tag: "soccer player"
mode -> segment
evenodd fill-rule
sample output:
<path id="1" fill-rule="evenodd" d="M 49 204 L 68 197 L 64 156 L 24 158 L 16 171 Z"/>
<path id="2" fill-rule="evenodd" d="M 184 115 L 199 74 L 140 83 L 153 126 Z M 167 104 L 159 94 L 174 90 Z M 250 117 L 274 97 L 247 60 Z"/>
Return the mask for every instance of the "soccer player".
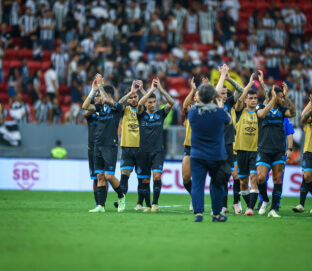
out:
<path id="1" fill-rule="evenodd" d="M 96 203 L 96 207 L 98 205 L 97 192 L 97 177 L 94 171 L 94 151 L 95 141 L 94 143 L 96 130 L 98 119 L 98 115 L 94 112 L 87 111 L 84 115 L 87 121 L 88 129 L 88 155 L 89 167 L 90 177 L 92 181 L 93 179 L 93 186 L 94 198 Z M 101 102 L 101 97 L 99 93 L 100 92 L 97 92 L 94 97 L 94 104 L 100 104 Z M 93 88 L 95 89 L 97 88 L 96 81 L 94 81 L 93 84 Z"/>
<path id="2" fill-rule="evenodd" d="M 121 144 L 120 144 L 122 151 L 120 166 L 121 166 L 121 178 L 120 182 L 121 188 L 123 193 L 126 194 L 128 190 L 128 180 L 131 173 L 135 166 L 137 170 L 137 155 L 140 144 L 139 122 L 137 116 L 137 108 L 139 100 L 139 96 L 138 91 L 140 91 L 143 95 L 147 94 L 143 88 L 143 84 L 142 80 L 132 81 L 132 86 L 127 91 L 126 95 L 120 99 L 119 103 L 123 105 L 124 111 L 121 126 L 122 130 L 121 139 Z M 144 197 L 142 191 L 142 182 L 138 182 L 138 201 L 137 205 L 136 210 L 142 210 Z"/>
<path id="3" fill-rule="evenodd" d="M 98 113 L 98 125 L 95 140 L 95 173 L 97 174 L 98 184 L 97 190 L 98 192 L 98 205 L 91 212 L 105 212 L 105 200 L 106 202 L 105 191 L 107 188 L 107 180 L 111 184 L 118 196 L 118 212 L 124 211 L 125 207 L 125 196 L 122 192 L 118 179 L 114 176 L 116 164 L 118 147 L 118 137 L 117 133 L 119 122 L 123 112 L 123 108 L 121 104 L 113 100 L 114 96 L 114 88 L 109 85 L 104 86 L 104 80 L 100 74 L 96 74 L 96 78 L 97 88 L 99 89 L 102 100 L 102 104 L 90 104 L 91 101 L 95 94 L 95 90 L 92 85 L 92 88 L 89 95 L 84 102 L 82 108 L 89 111 Z"/>
<path id="4" fill-rule="evenodd" d="M 191 185 L 192 187 L 191 178 L 190 158 L 191 144 L 191 129 L 187 114 L 188 114 L 189 109 L 193 106 L 193 98 L 196 91 L 196 86 L 194 81 L 194 77 L 193 77 L 190 84 L 191 88 L 190 92 L 185 99 L 183 103 L 183 110 L 186 116 L 186 121 L 185 119 L 184 125 L 186 129 L 186 133 L 184 143 L 184 150 L 182 164 L 182 172 L 183 184 L 185 188 L 191 196 Z M 189 208 L 190 212 L 191 211 L 193 210 L 192 201 Z M 207 78 L 206 81 L 208 81 L 209 82 Z"/>
<path id="5" fill-rule="evenodd" d="M 274 187 L 272 195 L 272 203 L 268 217 L 280 217 L 276 212 L 278 203 L 280 199 L 282 191 L 282 176 L 284 168 L 285 137 L 283 123 L 285 117 L 291 118 L 295 116 L 296 114 L 295 108 L 293 104 L 289 99 L 287 91 L 275 86 L 274 85 L 268 95 L 269 99 L 269 103 L 266 105 L 262 104 L 257 106 L 257 114 L 258 118 L 262 119 L 261 126 L 261 135 L 258 144 L 258 152 L 256 161 L 257 169 L 257 176 L 258 188 L 264 200 L 262 205 L 264 204 L 268 205 L 269 201 L 266 189 L 267 189 L 265 181 L 269 170 L 272 166 L 273 179 Z M 283 106 L 285 100 L 288 108 Z"/>
<path id="6" fill-rule="evenodd" d="M 225 64 L 221 67 L 218 68 L 221 73 L 220 78 L 217 85 L 216 84 L 216 89 L 218 93 L 223 100 L 224 106 L 224 110 L 231 115 L 231 110 L 243 92 L 243 88 L 228 75 L 229 67 Z M 225 189 L 225 193 L 222 210 L 222 213 L 228 213 L 227 203 L 228 193 L 228 182 L 230 178 L 233 167 L 234 161 L 233 147 L 234 137 L 235 131 L 234 130 L 233 121 L 225 126 L 225 130 L 224 134 L 226 151 L 228 156 L 225 164 L 226 180 L 227 180 L 224 185 Z M 240 180 L 234 178 L 234 204 L 239 204 L 240 197 L 239 194 L 239 186 Z M 225 79 L 231 83 L 235 88 L 235 94 L 228 98 L 228 90 L 224 86 L 224 81 Z"/>
<path id="7" fill-rule="evenodd" d="M 303 173 L 303 178 L 300 190 L 300 204 L 293 208 L 293 212 L 304 212 L 304 207 L 305 201 L 308 191 L 312 192 L 312 135 L 312 94 L 309 95 L 310 101 L 304 109 L 301 115 L 301 121 L 304 125 L 304 129 L 305 137 L 303 155 L 302 169 Z"/>
<path id="8" fill-rule="evenodd" d="M 240 186 L 241 194 L 244 198 L 247 204 L 245 215 L 254 215 L 253 210 L 257 200 L 258 195 L 258 191 L 256 173 L 256 162 L 258 139 L 258 119 L 255 111 L 257 104 L 257 92 L 250 89 L 254 82 L 254 74 L 252 74 L 249 83 L 244 89 L 243 93 L 236 104 L 236 132 L 234 148 L 237 152 L 238 174 L 240 181 Z M 240 214 L 241 212 L 238 205 L 234 205 L 235 214 Z M 251 189 L 249 193 L 249 179 L 250 178 Z M 245 101 L 246 106 L 244 109 L 244 102 Z"/>
<path id="9" fill-rule="evenodd" d="M 162 87 L 158 78 L 153 79 L 151 88 L 140 100 L 138 104 L 137 112 L 140 128 L 140 149 L 138 153 L 138 164 L 137 175 L 142 184 L 145 202 L 147 207 L 143 212 L 158 212 L 158 201 L 161 190 L 161 178 L 164 160 L 163 137 L 163 126 L 164 120 L 173 106 L 174 105 L 174 101 L 166 91 Z M 161 109 L 156 109 L 156 97 L 154 93 L 156 87 L 166 99 L 168 103 Z M 153 174 L 153 201 L 151 207 L 150 198 L 150 184 L 151 170 Z"/>
<path id="10" fill-rule="evenodd" d="M 213 102 L 218 95 L 213 85 L 203 84 L 198 89 L 195 95 L 198 102 L 195 106 L 190 109 L 188 114 L 190 123 L 192 129 L 191 144 L 191 151 L 192 199 L 195 217 L 194 222 L 202 222 L 204 209 L 204 190 L 207 171 L 211 177 L 210 188 L 213 214 L 212 219 L 213 222 L 225 222 L 228 218 L 221 213 L 224 194 L 224 183 L 225 179 L 223 167 L 227 154 L 226 153 L 224 141 L 224 125 L 231 122 L 229 114 L 224 110 L 221 96 L 217 101 L 218 105 Z"/>

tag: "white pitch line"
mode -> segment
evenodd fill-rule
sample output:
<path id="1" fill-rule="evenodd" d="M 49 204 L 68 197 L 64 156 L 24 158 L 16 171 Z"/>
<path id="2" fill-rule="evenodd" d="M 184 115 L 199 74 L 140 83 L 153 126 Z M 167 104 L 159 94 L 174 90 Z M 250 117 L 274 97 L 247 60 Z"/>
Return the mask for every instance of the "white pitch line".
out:
<path id="1" fill-rule="evenodd" d="M 182 207 L 187 205 L 167 205 L 165 206 L 159 206 L 159 208 L 165 208 L 178 207 Z"/>

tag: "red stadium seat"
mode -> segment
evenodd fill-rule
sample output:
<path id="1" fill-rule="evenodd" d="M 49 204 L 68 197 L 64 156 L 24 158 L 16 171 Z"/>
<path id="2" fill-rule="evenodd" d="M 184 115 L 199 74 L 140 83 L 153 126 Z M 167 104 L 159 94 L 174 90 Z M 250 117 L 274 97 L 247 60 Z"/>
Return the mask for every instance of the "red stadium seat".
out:
<path id="1" fill-rule="evenodd" d="M 5 59 L 7 60 L 11 60 L 18 59 L 18 50 L 12 49 L 6 49 L 5 52 Z"/>
<path id="2" fill-rule="evenodd" d="M 28 61 L 28 65 L 30 74 L 35 74 L 33 73 L 37 70 L 41 70 L 41 62 L 39 61 Z"/>
<path id="3" fill-rule="evenodd" d="M 13 44 L 14 44 L 19 47 L 21 47 L 22 43 L 22 39 L 19 37 L 14 37 L 13 40 Z"/>
<path id="4" fill-rule="evenodd" d="M 200 38 L 198 33 L 194 34 L 185 34 L 184 37 L 184 42 L 187 43 L 200 42 Z"/>
<path id="5" fill-rule="evenodd" d="M 2 92 L 0 92 L 0 103 L 4 104 L 8 103 L 9 97 L 8 93 Z"/>
<path id="6" fill-rule="evenodd" d="M 22 49 L 18 51 L 18 56 L 21 58 L 25 58 L 29 60 L 32 60 L 33 58 L 33 51 L 29 49 Z"/>
<path id="7" fill-rule="evenodd" d="M 52 51 L 44 50 L 43 53 L 43 61 L 50 61 L 51 59 L 51 57 Z"/>
<path id="8" fill-rule="evenodd" d="M 44 72 L 49 69 L 50 66 L 52 62 L 49 60 L 47 61 L 43 61 L 42 64 L 42 68 L 43 72 Z"/>
<path id="9" fill-rule="evenodd" d="M 23 94 L 22 97 L 24 102 L 28 104 L 32 104 L 32 97 L 28 94 Z"/>
<path id="10" fill-rule="evenodd" d="M 67 95 L 61 96 L 59 97 L 63 97 L 62 105 L 69 106 L 70 106 L 71 102 L 72 102 L 72 98 L 71 95 L 65 94 Z"/>
<path id="11" fill-rule="evenodd" d="M 59 90 L 60 94 L 67 94 L 69 89 L 67 85 L 59 85 Z"/>
<path id="12" fill-rule="evenodd" d="M 182 87 L 180 86 L 184 87 L 186 85 L 186 81 L 185 78 L 181 77 L 166 77 L 166 81 L 167 81 L 168 88 L 173 88 Z"/>
<path id="13" fill-rule="evenodd" d="M 21 65 L 21 61 L 17 60 L 11 60 L 10 63 L 10 67 L 20 67 Z"/>

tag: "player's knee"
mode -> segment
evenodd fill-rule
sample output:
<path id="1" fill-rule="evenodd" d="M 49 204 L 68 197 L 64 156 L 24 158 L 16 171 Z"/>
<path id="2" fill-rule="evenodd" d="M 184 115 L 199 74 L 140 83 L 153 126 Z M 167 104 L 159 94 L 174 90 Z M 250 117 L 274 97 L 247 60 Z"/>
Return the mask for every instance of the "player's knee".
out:
<path id="1" fill-rule="evenodd" d="M 161 179 L 161 175 L 163 175 L 159 172 L 153 172 L 153 180 L 160 180 Z"/>
<path id="2" fill-rule="evenodd" d="M 305 173 L 304 171 L 304 178 L 306 183 L 308 183 L 312 182 L 312 172 L 310 172 L 306 171 Z"/>
<path id="3" fill-rule="evenodd" d="M 243 191 L 248 190 L 249 186 L 248 188 L 248 182 L 242 181 L 240 181 L 240 190 Z"/>
<path id="4" fill-rule="evenodd" d="M 264 173 L 260 172 L 258 173 L 257 174 L 257 183 L 261 183 L 259 184 L 265 183 L 266 177 L 266 175 Z"/>
<path id="5" fill-rule="evenodd" d="M 121 174 L 125 175 L 130 176 L 131 172 L 131 170 L 129 169 L 125 169 L 121 171 Z"/>
<path id="6" fill-rule="evenodd" d="M 114 175 L 110 174 L 105 174 L 105 179 L 109 182 L 113 181 Z"/>
<path id="7" fill-rule="evenodd" d="M 143 179 L 142 181 L 143 185 L 145 183 L 150 183 L 150 179 Z"/>

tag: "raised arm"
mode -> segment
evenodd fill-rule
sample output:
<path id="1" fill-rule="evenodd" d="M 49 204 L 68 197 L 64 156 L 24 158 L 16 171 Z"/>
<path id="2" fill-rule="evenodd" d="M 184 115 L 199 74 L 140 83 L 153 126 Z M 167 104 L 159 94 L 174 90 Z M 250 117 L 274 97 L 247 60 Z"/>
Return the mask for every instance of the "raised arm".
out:
<path id="1" fill-rule="evenodd" d="M 310 120 L 312 116 L 311 117 L 312 105 L 312 94 L 310 94 L 309 98 L 310 100 L 308 104 L 306 106 L 302 112 L 301 117 L 301 123 L 306 123 Z"/>
<path id="2" fill-rule="evenodd" d="M 286 83 L 284 81 L 283 84 L 283 91 L 285 98 L 285 99 L 288 109 L 285 113 L 285 116 L 289 118 L 295 117 L 296 115 L 296 111 L 294 103 L 289 99 L 288 92 L 288 87 Z"/>
<path id="3" fill-rule="evenodd" d="M 257 112 L 257 116 L 262 119 L 264 119 L 269 112 L 271 108 L 275 105 L 276 101 L 276 99 L 275 84 L 272 89 L 272 98 L 268 104 L 266 105 L 264 109 L 262 109 Z"/>
<path id="4" fill-rule="evenodd" d="M 141 80 L 136 80 L 136 82 L 135 80 L 136 84 L 140 87 L 138 88 L 142 95 L 145 95 L 146 93 L 146 92 L 143 87 L 143 81 Z"/>
<path id="5" fill-rule="evenodd" d="M 269 93 L 269 89 L 267 87 L 264 82 L 263 72 L 260 70 L 258 70 L 259 76 L 258 74 L 258 78 L 264 93 L 264 96 L 267 97 Z"/>
<path id="6" fill-rule="evenodd" d="M 105 104 L 111 107 L 114 106 L 114 100 L 110 97 L 108 95 L 105 91 L 104 88 L 104 78 L 99 74 L 97 74 L 96 77 L 97 84 L 99 91 L 100 89 L 100 94 L 102 98 L 104 104 Z"/>
<path id="7" fill-rule="evenodd" d="M 228 74 L 227 72 L 225 80 L 226 79 L 235 89 L 234 96 L 234 100 L 236 103 L 242 94 L 244 90 L 244 88 L 234 80 L 230 77 L 229 72 Z"/>
<path id="8" fill-rule="evenodd" d="M 127 101 L 130 97 L 133 94 L 138 90 L 136 89 L 135 88 L 136 81 L 133 81 L 131 87 L 131 89 L 128 94 L 127 94 L 120 99 L 119 102 L 121 104 L 124 106 L 126 105 Z"/>
<path id="9" fill-rule="evenodd" d="M 190 83 L 191 90 L 185 99 L 183 103 L 183 109 L 184 113 L 187 113 L 189 111 L 191 102 L 192 102 L 193 97 L 196 91 L 196 86 L 194 81 L 194 77 L 193 77 Z"/>
<path id="10" fill-rule="evenodd" d="M 237 111 L 241 111 L 243 109 L 244 101 L 245 97 L 246 97 L 249 90 L 254 83 L 254 74 L 255 76 L 254 72 L 250 77 L 249 83 L 247 84 L 245 88 L 243 88 L 243 92 L 239 95 L 239 99 L 238 99 L 236 104 L 235 106 L 235 110 Z M 234 98 L 235 100 L 235 95 Z"/>
<path id="11" fill-rule="evenodd" d="M 228 74 L 229 68 L 225 63 L 222 67 L 219 67 L 219 70 L 221 73 L 219 80 L 216 86 L 216 90 L 219 94 L 222 90 L 224 85 L 224 83 L 226 76 L 227 72 Z"/>
<path id="12" fill-rule="evenodd" d="M 155 80 L 158 90 L 162 93 L 160 94 L 164 95 L 167 101 L 167 103 L 164 108 L 164 111 L 167 113 L 171 110 L 174 104 L 174 100 L 173 99 L 163 88 L 160 82 L 159 78 L 155 78 L 157 79 Z"/>
<path id="13" fill-rule="evenodd" d="M 91 90 L 89 94 L 85 100 L 82 106 L 82 109 L 87 110 L 91 112 L 95 112 L 96 110 L 95 106 L 92 103 L 91 105 L 91 101 L 94 97 L 97 89 L 97 83 L 95 79 L 92 84 L 92 86 Z"/>
<path id="14" fill-rule="evenodd" d="M 150 96 L 156 89 L 155 85 L 156 83 L 155 84 L 155 79 L 153 79 L 151 87 L 149 91 L 142 97 L 138 103 L 137 114 L 141 114 L 143 112 L 144 108 L 144 104 L 145 104 L 147 100 Z"/>

